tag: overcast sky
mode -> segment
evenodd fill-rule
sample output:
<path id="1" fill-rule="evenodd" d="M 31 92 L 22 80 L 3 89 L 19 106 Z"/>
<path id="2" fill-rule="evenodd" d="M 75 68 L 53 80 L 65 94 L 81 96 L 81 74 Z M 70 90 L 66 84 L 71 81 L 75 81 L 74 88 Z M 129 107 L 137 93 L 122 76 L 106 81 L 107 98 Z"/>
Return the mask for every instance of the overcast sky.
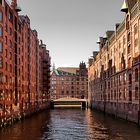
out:
<path id="1" fill-rule="evenodd" d="M 92 51 L 98 50 L 98 46 L 96 42 L 99 36 L 103 36 L 106 30 L 114 30 L 115 24 L 121 22 L 124 16 L 125 15 L 119 11 L 121 7 L 124 0 L 18 0 L 19 3 L 22 10 L 21 14 L 28 15 L 31 20 L 31 25 L 32 29 L 36 29 L 39 34 L 39 38 L 43 40 L 47 45 L 47 49 L 49 49 L 52 60 L 52 63 L 55 63 L 56 67 L 65 66 L 70 66 L 70 67 L 79 65 L 80 61 L 88 62 L 88 58 L 92 55 Z"/>

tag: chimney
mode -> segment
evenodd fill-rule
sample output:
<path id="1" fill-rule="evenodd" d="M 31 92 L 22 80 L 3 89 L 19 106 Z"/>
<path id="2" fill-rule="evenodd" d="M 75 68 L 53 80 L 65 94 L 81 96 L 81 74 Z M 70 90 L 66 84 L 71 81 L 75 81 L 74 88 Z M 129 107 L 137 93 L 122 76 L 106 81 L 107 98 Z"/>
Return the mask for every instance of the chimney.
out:
<path id="1" fill-rule="evenodd" d="M 11 4 L 11 8 L 14 9 L 16 8 L 17 4 L 17 0 L 12 0 Z"/>

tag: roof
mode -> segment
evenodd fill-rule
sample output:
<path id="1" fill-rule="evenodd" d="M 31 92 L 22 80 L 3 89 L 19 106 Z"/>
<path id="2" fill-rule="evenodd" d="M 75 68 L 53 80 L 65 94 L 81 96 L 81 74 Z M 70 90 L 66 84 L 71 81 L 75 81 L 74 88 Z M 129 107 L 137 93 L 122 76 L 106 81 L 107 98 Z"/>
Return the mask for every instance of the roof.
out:
<path id="1" fill-rule="evenodd" d="M 54 66 L 51 73 L 52 76 L 53 73 L 58 76 L 59 76 L 59 71 L 58 73 L 57 68 L 56 70 Z"/>
<path id="2" fill-rule="evenodd" d="M 79 68 L 73 67 L 61 67 L 57 68 L 58 71 L 62 71 L 67 73 L 76 74 L 76 71 L 80 69 Z"/>
<path id="3" fill-rule="evenodd" d="M 132 9 L 137 2 L 137 0 L 127 0 L 129 7 L 130 11 Z"/>

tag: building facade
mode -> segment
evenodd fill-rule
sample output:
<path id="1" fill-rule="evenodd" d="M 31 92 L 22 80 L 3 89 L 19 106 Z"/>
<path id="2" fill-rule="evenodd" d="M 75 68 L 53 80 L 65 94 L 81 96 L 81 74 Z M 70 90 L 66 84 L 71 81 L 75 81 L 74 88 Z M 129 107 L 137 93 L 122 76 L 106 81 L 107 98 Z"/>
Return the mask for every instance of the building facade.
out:
<path id="1" fill-rule="evenodd" d="M 57 69 L 56 70 L 54 66 L 53 68 L 51 76 L 51 98 L 52 100 L 62 98 L 69 97 L 73 98 L 86 99 L 88 98 L 88 84 L 87 80 L 88 78 L 87 73 L 87 69 L 85 63 L 81 62 L 83 63 L 80 63 L 79 68 L 61 67 Z"/>
<path id="2" fill-rule="evenodd" d="M 104 37 L 100 37 L 98 42 L 99 46 L 99 52 L 93 52 L 93 58 L 89 59 L 88 75 L 89 83 L 89 100 L 90 106 L 101 110 L 112 114 L 119 117 L 133 121 L 139 122 L 140 118 L 140 36 L 139 38 L 140 32 L 140 2 L 137 0 L 125 0 L 121 11 L 125 13 L 125 17 L 122 23 L 115 25 L 115 31 L 107 31 Z"/>
<path id="3" fill-rule="evenodd" d="M 49 76 L 50 70 L 50 60 L 49 51 L 44 47 L 40 47 L 43 45 L 39 43 L 38 34 L 36 30 L 32 30 L 30 26 L 30 20 L 28 16 L 18 15 L 21 10 L 17 4 L 17 0 L 12 0 L 11 4 L 4 0 L 0 0 L 0 118 L 7 115 L 24 113 L 33 111 L 37 109 L 42 102 L 39 101 L 44 97 L 39 95 L 44 93 L 41 93 L 39 88 L 41 84 L 46 88 L 45 93 L 45 97 L 48 98 L 50 84 L 49 80 L 50 74 Z M 40 67 L 44 67 L 43 66 L 47 69 L 40 71 Z M 44 57 L 40 57 L 40 50 L 43 56 Z M 42 65 L 42 63 L 44 60 L 46 64 Z M 39 83 L 40 78 L 43 83 Z M 44 100 L 47 101 L 47 99 Z"/>
<path id="4" fill-rule="evenodd" d="M 47 45 L 43 44 L 42 39 L 41 42 L 39 46 L 39 72 L 38 70 L 39 74 L 39 99 L 43 100 L 41 101 L 42 103 L 48 101 L 50 98 L 50 72 L 51 60 L 49 55 L 49 51 L 47 49 L 46 51 L 46 46 Z"/>

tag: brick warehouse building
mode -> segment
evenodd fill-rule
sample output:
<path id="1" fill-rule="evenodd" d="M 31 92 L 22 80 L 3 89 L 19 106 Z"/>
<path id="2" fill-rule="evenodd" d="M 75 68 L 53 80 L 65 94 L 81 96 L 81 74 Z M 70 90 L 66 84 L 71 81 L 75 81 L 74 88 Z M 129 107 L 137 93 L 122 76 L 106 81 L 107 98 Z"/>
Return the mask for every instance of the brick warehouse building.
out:
<path id="1" fill-rule="evenodd" d="M 87 80 L 88 78 L 87 73 L 87 69 L 85 63 L 81 62 L 83 63 L 80 63 L 79 68 L 61 67 L 57 69 L 56 70 L 54 66 L 53 68 L 51 76 L 51 98 L 52 100 L 61 98 L 68 97 L 83 99 L 83 98 L 87 99 L 88 91 L 88 84 Z"/>
<path id="2" fill-rule="evenodd" d="M 47 102 L 49 96 L 50 78 L 50 59 L 49 52 L 44 44 L 39 43 L 38 35 L 36 30 L 32 30 L 30 26 L 30 19 L 26 16 L 20 15 L 18 14 L 21 10 L 17 4 L 17 0 L 12 0 L 11 4 L 4 0 L 0 0 L 0 117 L 7 115 L 15 114 L 24 112 L 33 111 L 43 104 L 45 102 Z M 42 86 L 48 89 L 43 90 L 38 87 Z"/>
<path id="3" fill-rule="evenodd" d="M 125 13 L 125 17 L 122 23 L 116 25 L 115 31 L 107 31 L 104 37 L 100 37 L 97 43 L 99 44 L 99 52 L 93 52 L 93 58 L 89 59 L 88 75 L 89 83 L 89 101 L 91 106 L 93 107 L 112 114 L 119 117 L 133 121 L 139 123 L 140 117 L 140 36 L 139 38 L 140 32 L 140 4 L 139 0 L 125 0 L 123 5 L 121 11 Z"/>

